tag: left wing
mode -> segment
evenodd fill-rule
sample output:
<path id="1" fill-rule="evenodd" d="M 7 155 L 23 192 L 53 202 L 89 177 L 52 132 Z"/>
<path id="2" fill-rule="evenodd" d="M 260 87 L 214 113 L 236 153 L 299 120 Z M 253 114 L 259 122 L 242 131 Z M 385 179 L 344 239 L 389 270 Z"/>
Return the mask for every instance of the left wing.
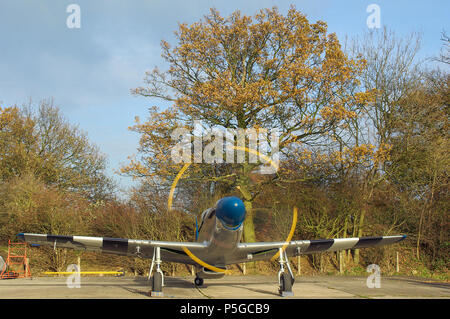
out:
<path id="1" fill-rule="evenodd" d="M 43 234 L 21 233 L 17 235 L 19 239 L 25 242 L 36 245 L 44 245 L 56 248 L 65 248 L 98 252 L 130 256 L 138 256 L 144 258 L 152 258 L 155 247 L 160 247 L 161 251 L 161 256 L 164 261 L 177 262 L 187 264 L 197 264 L 183 251 L 183 247 L 187 248 L 194 254 L 200 254 L 208 247 L 206 243 L 188 242 L 180 242 L 158 241 L 129 239 L 102 237 L 74 236 Z"/>
<path id="2" fill-rule="evenodd" d="M 239 243 L 236 252 L 236 263 L 243 262 L 247 262 L 253 260 L 266 260 L 271 258 L 278 252 L 279 248 L 285 246 L 285 250 L 288 257 L 296 256 L 304 254 L 310 254 L 314 253 L 336 251 L 350 249 L 357 249 L 371 247 L 375 247 L 397 243 L 407 237 L 404 235 L 400 235 L 396 236 L 369 237 L 353 238 L 342 238 L 332 239 L 310 240 L 304 240 L 285 242 L 273 242 Z"/>

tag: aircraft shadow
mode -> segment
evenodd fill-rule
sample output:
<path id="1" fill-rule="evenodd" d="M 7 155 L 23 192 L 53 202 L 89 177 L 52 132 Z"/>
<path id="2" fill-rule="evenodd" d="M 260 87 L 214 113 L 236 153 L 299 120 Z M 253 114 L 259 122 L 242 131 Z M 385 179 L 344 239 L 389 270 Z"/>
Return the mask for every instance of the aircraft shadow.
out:
<path id="1" fill-rule="evenodd" d="M 250 291 L 270 296 L 279 296 L 279 294 L 275 292 L 277 287 L 274 287 L 274 291 L 270 290 L 259 289 L 251 286 L 260 285 L 264 285 L 268 284 L 267 282 L 261 283 L 256 282 L 252 281 L 247 281 L 236 283 L 218 282 L 214 282 L 214 279 L 207 280 L 206 278 L 204 285 L 198 288 L 205 293 L 209 294 L 213 292 L 207 291 L 208 287 L 231 287 Z M 196 287 L 193 282 L 193 278 L 165 277 L 165 287 L 193 289 L 197 288 Z M 147 278 L 137 278 L 134 281 L 136 285 L 148 287 L 151 290 L 151 281 L 148 281 Z M 139 290 L 128 287 L 122 287 L 130 292 L 148 296 L 148 294 Z M 213 295 L 209 297 L 214 297 Z"/>

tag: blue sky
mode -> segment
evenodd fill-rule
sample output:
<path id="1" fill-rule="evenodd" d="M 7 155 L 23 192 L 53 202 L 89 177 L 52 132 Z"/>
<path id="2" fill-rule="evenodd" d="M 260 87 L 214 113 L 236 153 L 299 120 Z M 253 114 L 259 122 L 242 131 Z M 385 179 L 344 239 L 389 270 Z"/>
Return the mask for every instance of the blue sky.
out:
<path id="1" fill-rule="evenodd" d="M 199 0 L 183 1 L 137 0 L 131 1 L 107 0 L 1 0 L 0 7 L 0 106 L 22 105 L 31 99 L 35 102 L 51 97 L 70 122 L 79 126 L 108 158 L 108 171 L 123 189 L 133 184 L 131 180 L 112 173 L 123 164 L 127 163 L 127 157 L 136 153 L 139 136 L 127 129 L 134 123 L 134 116 L 146 117 L 148 106 L 163 105 L 161 101 L 131 96 L 130 90 L 143 84 L 144 72 L 156 66 L 165 69 L 159 45 L 162 38 L 171 42 L 178 23 L 184 22 L 191 23 L 199 20 L 214 6 L 225 16 L 238 9 L 245 14 L 252 15 L 262 8 L 277 6 L 281 12 L 286 12 L 293 3 L 299 11 L 306 14 L 311 23 L 320 20 L 327 22 L 329 32 L 335 32 L 341 40 L 359 35 L 368 30 L 366 20 L 369 15 L 365 10 L 369 4 L 378 4 L 381 10 L 381 26 L 388 26 L 400 36 L 419 31 L 423 37 L 421 57 L 429 57 L 438 54 L 442 44 L 440 37 L 442 30 L 450 31 L 449 19 L 450 1 L 426 1 L 358 0 L 336 1 L 327 0 L 291 1 L 213 1 Z M 65 11 L 69 4 L 78 4 L 81 10 L 81 29 L 69 29 L 65 23 L 69 14 Z"/>

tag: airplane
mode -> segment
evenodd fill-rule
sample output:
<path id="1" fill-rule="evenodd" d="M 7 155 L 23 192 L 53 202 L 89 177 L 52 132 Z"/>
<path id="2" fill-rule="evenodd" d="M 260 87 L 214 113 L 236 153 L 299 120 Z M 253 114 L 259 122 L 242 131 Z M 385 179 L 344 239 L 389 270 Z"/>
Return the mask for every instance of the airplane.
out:
<path id="1" fill-rule="evenodd" d="M 292 289 L 295 279 L 289 263 L 288 257 L 315 253 L 383 246 L 399 242 L 404 239 L 405 235 L 373 237 L 327 239 L 311 240 L 295 240 L 287 242 L 241 242 L 246 211 L 243 201 L 237 197 L 232 196 L 219 199 L 214 206 L 204 211 L 201 216 L 200 226 L 196 226 L 196 242 L 176 242 L 100 237 L 72 236 L 44 234 L 22 233 L 17 235 L 21 241 L 36 245 L 47 245 L 60 248 L 68 248 L 153 259 L 149 275 L 156 263 L 156 270 L 152 277 L 151 296 L 163 296 L 162 289 L 164 285 L 164 276 L 160 267 L 162 260 L 190 265 L 194 265 L 196 269 L 195 286 L 202 286 L 205 279 L 222 278 L 228 265 L 271 259 L 278 251 L 280 270 L 278 274 L 279 292 L 281 296 L 293 296 Z"/>

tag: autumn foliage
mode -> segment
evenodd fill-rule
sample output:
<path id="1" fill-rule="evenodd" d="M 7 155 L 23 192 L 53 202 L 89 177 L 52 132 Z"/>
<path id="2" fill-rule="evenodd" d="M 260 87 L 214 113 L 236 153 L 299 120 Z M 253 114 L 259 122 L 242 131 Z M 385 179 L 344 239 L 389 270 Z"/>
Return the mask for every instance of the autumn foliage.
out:
<path id="1" fill-rule="evenodd" d="M 4 242 L 19 232 L 30 232 L 180 241 L 194 241 L 196 218 L 223 196 L 234 195 L 243 199 L 247 210 L 244 232 L 244 241 L 281 241 L 289 233 L 293 206 L 300 208 L 294 239 L 314 239 L 405 234 L 409 236 L 400 246 L 360 251 L 352 250 L 337 254 L 321 254 L 304 257 L 313 272 L 347 271 L 367 275 L 362 267 L 375 262 L 387 273 L 394 273 L 393 257 L 399 249 L 402 253 L 402 270 L 410 275 L 419 268 L 424 276 L 438 271 L 448 279 L 449 245 L 449 156 L 449 71 L 417 63 L 421 38 L 414 34 L 400 38 L 387 29 L 371 32 L 344 46 L 322 21 L 312 22 L 292 6 L 284 15 L 275 8 L 261 10 L 250 17 L 237 11 L 225 18 L 215 9 L 193 24 L 180 23 L 175 33 L 174 42 L 161 41 L 163 65 L 146 72 L 143 85 L 131 90 L 132 94 L 145 97 L 160 105 L 150 107 L 148 118 L 138 119 L 130 129 L 141 136 L 137 153 L 120 170 L 121 174 L 134 178 L 136 182 L 127 199 L 116 199 L 114 185 L 105 173 L 106 159 L 78 128 L 68 123 L 50 100 L 42 102 L 36 110 L 26 107 L 0 106 L 0 239 Z M 178 141 L 171 136 L 175 129 L 185 128 L 193 139 L 200 134 L 195 124 L 200 122 L 203 130 L 277 130 L 280 165 L 276 173 L 264 175 L 256 173 L 262 159 L 252 164 L 247 151 L 244 163 L 235 162 L 193 163 L 178 182 L 171 212 L 167 208 L 170 187 L 184 163 L 174 162 L 171 150 Z M 145 274 L 150 264 L 136 258 L 106 257 L 85 253 L 88 266 L 123 267 L 137 274 Z M 74 263 L 77 252 L 43 250 L 35 250 L 34 258 L 42 270 L 61 270 L 69 263 Z M 188 271 L 177 265 L 164 265 L 163 270 L 171 275 Z M 448 51 L 442 52 L 437 61 L 448 65 Z M 276 265 L 267 263 L 264 271 L 274 271 Z M 448 49 L 448 37 L 443 35 L 444 44 Z M 203 153 L 208 145 L 201 144 Z"/>
<path id="2" fill-rule="evenodd" d="M 172 106 L 162 111 L 155 107 L 151 109 L 149 119 L 143 123 L 139 120 L 132 129 L 141 134 L 139 158 L 133 158 L 129 166 L 122 168 L 122 172 L 135 177 L 173 179 L 181 166 L 172 162 L 170 150 L 174 142 L 169 135 L 176 127 L 184 127 L 194 131 L 193 121 L 202 121 L 207 128 L 240 129 L 259 128 L 280 130 L 279 149 L 287 158 L 294 152 L 307 152 L 314 146 L 331 141 L 333 135 L 346 134 L 346 122 L 358 116 L 356 111 L 370 102 L 374 92 L 361 90 L 358 77 L 366 64 L 363 58 L 350 58 L 343 51 L 335 34 L 327 32 L 327 27 L 325 22 L 310 23 L 305 16 L 293 7 L 284 16 L 275 8 L 262 10 L 252 17 L 243 15 L 238 10 L 225 19 L 214 9 L 201 21 L 191 25 L 181 24 L 175 34 L 177 43 L 173 46 L 165 41 L 161 41 L 162 55 L 168 65 L 168 70 L 162 71 L 158 68 L 146 73 L 145 86 L 133 89 L 134 94 L 172 102 Z M 248 214 L 245 224 L 245 236 L 248 241 L 255 241 L 252 208 L 252 203 L 261 191 L 262 184 L 289 179 L 291 172 L 283 166 L 277 176 L 258 182 L 249 178 L 257 164 L 244 163 L 223 168 L 218 177 L 212 180 L 210 169 L 192 168 L 190 173 L 193 178 L 207 182 L 222 182 L 238 192 L 245 202 Z M 364 157 L 374 157 L 374 147 L 363 145 L 352 146 L 338 154 L 334 154 L 334 159 L 343 162 L 357 161 Z M 321 158 L 326 159 L 329 154 L 323 153 Z"/>

